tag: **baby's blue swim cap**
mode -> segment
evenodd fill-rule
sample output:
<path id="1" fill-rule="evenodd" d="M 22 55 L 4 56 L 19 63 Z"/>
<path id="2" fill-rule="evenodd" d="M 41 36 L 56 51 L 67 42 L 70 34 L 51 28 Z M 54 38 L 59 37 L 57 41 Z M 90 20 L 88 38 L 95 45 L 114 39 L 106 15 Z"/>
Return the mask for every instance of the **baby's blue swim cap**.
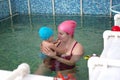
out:
<path id="1" fill-rule="evenodd" d="M 50 38 L 52 35 L 53 37 L 53 30 L 50 28 L 46 26 L 42 26 L 39 30 L 39 35 L 41 39 L 46 40 Z"/>

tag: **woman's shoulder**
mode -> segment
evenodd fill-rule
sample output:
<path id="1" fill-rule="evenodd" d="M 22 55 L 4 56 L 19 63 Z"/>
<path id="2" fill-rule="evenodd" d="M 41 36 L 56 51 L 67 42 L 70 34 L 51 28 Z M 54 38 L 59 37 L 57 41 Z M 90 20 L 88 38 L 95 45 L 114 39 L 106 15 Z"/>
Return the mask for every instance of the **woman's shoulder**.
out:
<path id="1" fill-rule="evenodd" d="M 81 43 L 77 42 L 77 43 L 73 51 L 75 54 L 83 54 L 84 49 Z"/>
<path id="2" fill-rule="evenodd" d="M 83 48 L 82 44 L 80 42 L 76 41 L 76 43 L 75 47 L 78 48 Z"/>

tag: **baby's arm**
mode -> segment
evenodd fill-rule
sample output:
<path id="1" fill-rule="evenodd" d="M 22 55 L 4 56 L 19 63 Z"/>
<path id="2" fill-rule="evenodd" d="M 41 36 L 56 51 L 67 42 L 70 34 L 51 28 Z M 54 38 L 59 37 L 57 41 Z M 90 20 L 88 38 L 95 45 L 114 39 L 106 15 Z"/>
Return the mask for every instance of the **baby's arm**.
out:
<path id="1" fill-rule="evenodd" d="M 60 40 L 57 40 L 55 44 L 54 42 L 54 46 L 53 44 L 52 49 L 60 54 L 65 54 L 67 50 L 67 49 L 61 47 L 61 48 L 56 47 L 61 43 Z"/>
<path id="2" fill-rule="evenodd" d="M 42 43 L 44 44 L 42 45 L 48 47 L 54 51 L 59 52 L 57 53 L 62 54 L 66 53 L 67 50 L 64 48 L 58 48 L 57 46 L 59 45 L 60 41 L 55 42 L 55 43 L 43 41 Z"/>
<path id="3" fill-rule="evenodd" d="M 59 48 L 55 46 L 54 50 L 60 54 L 65 54 L 67 50 L 68 49 L 63 48 Z"/>

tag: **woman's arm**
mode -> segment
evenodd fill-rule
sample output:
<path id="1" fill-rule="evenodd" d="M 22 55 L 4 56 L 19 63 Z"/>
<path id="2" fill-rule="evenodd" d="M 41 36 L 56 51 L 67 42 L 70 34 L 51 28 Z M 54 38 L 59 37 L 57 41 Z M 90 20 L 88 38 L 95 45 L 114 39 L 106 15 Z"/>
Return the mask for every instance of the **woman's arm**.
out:
<path id="1" fill-rule="evenodd" d="M 58 55 L 64 54 L 68 51 L 67 50 L 66 48 L 59 48 L 55 46 L 53 49 L 54 50 L 58 53 L 60 54 Z"/>
<path id="2" fill-rule="evenodd" d="M 56 56 L 56 52 L 51 51 L 49 48 L 47 49 L 48 48 L 44 49 L 45 53 L 47 53 L 47 55 L 53 58 L 54 58 L 59 61 L 65 64 L 70 65 L 74 65 L 78 60 L 79 62 L 79 60 L 83 54 L 83 47 L 79 44 L 77 44 L 74 48 L 73 52 L 72 53 L 73 56 L 72 56 L 70 60 L 67 60 L 60 57 Z"/>
<path id="3" fill-rule="evenodd" d="M 49 42 L 43 41 L 42 43 L 44 47 L 48 47 L 53 50 L 57 52 L 61 55 L 61 54 L 65 54 L 67 50 L 66 48 L 61 48 L 63 47 L 59 48 L 56 46 L 59 45 L 60 41 L 54 44 L 55 43 L 51 43 Z"/>
<path id="4" fill-rule="evenodd" d="M 57 56 L 54 57 L 55 59 L 65 64 L 70 65 L 74 65 L 78 60 L 79 62 L 79 60 L 83 55 L 83 49 L 82 45 L 78 44 L 74 47 L 74 50 L 73 50 L 71 59 L 69 60 L 64 59 Z"/>

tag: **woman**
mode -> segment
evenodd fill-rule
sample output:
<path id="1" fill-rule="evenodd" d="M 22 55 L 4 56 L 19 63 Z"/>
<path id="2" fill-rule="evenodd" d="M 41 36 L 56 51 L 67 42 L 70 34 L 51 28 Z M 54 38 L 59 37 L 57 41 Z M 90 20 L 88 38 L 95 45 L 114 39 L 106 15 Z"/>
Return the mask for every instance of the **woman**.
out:
<path id="1" fill-rule="evenodd" d="M 46 70 L 59 72 L 63 74 L 65 76 L 70 73 L 70 74 L 74 74 L 76 69 L 76 66 L 75 65 L 78 60 L 79 62 L 79 60 L 83 54 L 83 46 L 74 39 L 74 33 L 76 26 L 77 25 L 75 21 L 71 20 L 67 20 L 63 22 L 58 26 L 58 38 L 60 42 L 56 45 L 58 48 L 62 48 L 66 49 L 65 53 L 57 53 L 56 51 L 52 51 L 49 47 L 53 47 L 51 46 L 54 45 L 46 42 L 47 43 L 43 43 L 43 45 L 41 49 L 43 53 L 44 52 L 47 55 L 52 58 L 50 61 L 50 65 L 51 67 L 46 68 Z M 42 67 L 41 69 L 39 68 L 37 72 L 39 73 L 37 74 L 41 74 L 41 72 L 46 72 L 47 71 L 43 71 Z M 44 67 L 45 69 L 45 64 Z M 42 71 L 41 70 L 42 68 Z"/>

